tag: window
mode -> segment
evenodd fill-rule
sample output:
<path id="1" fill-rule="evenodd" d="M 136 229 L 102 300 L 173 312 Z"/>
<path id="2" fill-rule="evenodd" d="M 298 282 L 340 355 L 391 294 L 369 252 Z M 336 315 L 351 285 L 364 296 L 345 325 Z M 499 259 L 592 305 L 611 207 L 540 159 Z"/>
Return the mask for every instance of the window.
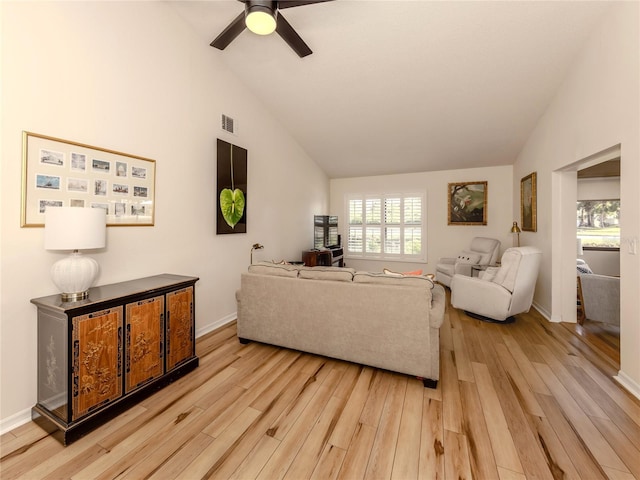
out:
<path id="1" fill-rule="evenodd" d="M 620 200 L 582 200 L 577 202 L 577 236 L 582 242 L 582 247 L 586 249 L 602 250 L 615 249 L 620 249 Z"/>
<path id="2" fill-rule="evenodd" d="M 346 255 L 354 257 L 407 260 L 406 261 L 426 260 L 426 250 L 423 239 L 425 220 L 425 194 L 390 194 L 370 195 L 356 194 L 347 196 L 346 215 L 348 219 L 348 235 Z"/>

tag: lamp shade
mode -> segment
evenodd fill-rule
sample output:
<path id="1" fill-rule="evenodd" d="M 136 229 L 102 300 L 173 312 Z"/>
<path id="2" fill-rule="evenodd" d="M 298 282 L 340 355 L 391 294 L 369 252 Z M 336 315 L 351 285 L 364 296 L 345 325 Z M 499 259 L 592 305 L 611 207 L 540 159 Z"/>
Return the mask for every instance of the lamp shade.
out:
<path id="1" fill-rule="evenodd" d="M 76 250 L 104 248 L 106 244 L 106 211 L 102 208 L 57 207 L 47 208 L 45 215 L 45 229 L 44 242 L 46 250 Z"/>

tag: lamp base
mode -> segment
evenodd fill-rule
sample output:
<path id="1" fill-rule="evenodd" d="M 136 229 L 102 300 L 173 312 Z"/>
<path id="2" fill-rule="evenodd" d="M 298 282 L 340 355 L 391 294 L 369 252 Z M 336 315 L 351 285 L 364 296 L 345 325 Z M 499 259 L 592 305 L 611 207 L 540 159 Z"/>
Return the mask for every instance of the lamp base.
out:
<path id="1" fill-rule="evenodd" d="M 76 251 L 75 251 L 68 256 L 56 262 L 51 269 L 51 274 L 53 282 L 61 292 L 61 298 L 63 302 L 69 302 L 82 300 L 87 298 L 89 294 L 89 289 L 93 284 L 97 277 L 99 270 L 98 263 L 93 258 L 87 257 Z"/>
<path id="2" fill-rule="evenodd" d="M 83 292 L 71 293 L 61 293 L 61 300 L 64 302 L 74 302 L 86 299 L 89 295 L 89 290 L 87 290 Z"/>

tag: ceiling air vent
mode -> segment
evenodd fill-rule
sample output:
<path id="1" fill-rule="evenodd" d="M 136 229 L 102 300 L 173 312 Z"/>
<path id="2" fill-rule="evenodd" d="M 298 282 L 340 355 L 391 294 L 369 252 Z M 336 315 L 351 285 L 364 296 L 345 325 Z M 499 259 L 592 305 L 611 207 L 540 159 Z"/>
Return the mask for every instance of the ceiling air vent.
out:
<path id="1" fill-rule="evenodd" d="M 236 127 L 234 119 L 226 115 L 222 114 L 221 121 L 221 129 L 232 134 L 236 134 Z"/>

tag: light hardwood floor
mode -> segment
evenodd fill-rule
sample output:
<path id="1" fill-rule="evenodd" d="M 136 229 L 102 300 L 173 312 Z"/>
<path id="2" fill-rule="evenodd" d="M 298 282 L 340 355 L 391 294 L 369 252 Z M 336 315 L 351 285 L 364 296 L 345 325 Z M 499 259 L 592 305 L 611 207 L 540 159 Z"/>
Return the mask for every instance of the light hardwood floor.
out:
<path id="1" fill-rule="evenodd" d="M 30 422 L 2 436 L 1 479 L 147 479 L 254 478 L 435 479 L 640 479 L 640 402 L 620 388 L 612 378 L 620 368 L 614 355 L 575 332 L 574 327 L 548 323 L 534 309 L 507 326 L 476 321 L 448 305 L 441 333 L 441 378 L 437 389 L 425 389 L 416 378 L 255 343 L 239 345 L 233 323 L 198 340 L 197 350 L 201 363 L 198 369 L 66 448 Z"/>

